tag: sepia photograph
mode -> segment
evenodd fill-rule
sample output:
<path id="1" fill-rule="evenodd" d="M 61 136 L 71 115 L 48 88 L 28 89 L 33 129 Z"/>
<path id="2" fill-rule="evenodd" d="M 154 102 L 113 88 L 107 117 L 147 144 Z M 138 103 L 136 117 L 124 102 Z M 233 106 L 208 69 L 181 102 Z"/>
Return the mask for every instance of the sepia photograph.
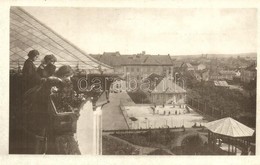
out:
<path id="1" fill-rule="evenodd" d="M 158 8 L 76 7 L 10 6 L 9 60 L 9 154 L 66 155 L 165 155 L 169 156 L 188 155 L 220 155 L 231 156 L 256 155 L 256 129 L 257 58 L 257 8 Z"/>

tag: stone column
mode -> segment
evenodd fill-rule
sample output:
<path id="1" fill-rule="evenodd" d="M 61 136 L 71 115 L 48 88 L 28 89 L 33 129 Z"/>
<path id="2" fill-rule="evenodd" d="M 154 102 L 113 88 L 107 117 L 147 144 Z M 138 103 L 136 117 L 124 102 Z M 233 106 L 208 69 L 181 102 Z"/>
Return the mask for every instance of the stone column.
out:
<path id="1" fill-rule="evenodd" d="M 95 108 L 97 109 L 94 111 L 93 130 L 93 153 L 96 155 L 101 155 L 102 153 L 102 113 L 101 106 Z"/>
<path id="2" fill-rule="evenodd" d="M 80 116 L 77 125 L 77 138 L 80 151 L 82 155 L 101 155 L 102 153 L 102 114 L 101 107 L 99 106 L 97 107 L 93 106 L 91 101 L 87 101 L 83 106 L 81 109 Z"/>

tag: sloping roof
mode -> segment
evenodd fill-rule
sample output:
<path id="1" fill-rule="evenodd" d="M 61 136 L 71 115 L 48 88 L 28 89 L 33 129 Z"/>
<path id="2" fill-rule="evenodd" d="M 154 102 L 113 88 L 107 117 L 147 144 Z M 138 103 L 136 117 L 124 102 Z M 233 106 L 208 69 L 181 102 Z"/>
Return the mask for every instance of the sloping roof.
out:
<path id="1" fill-rule="evenodd" d="M 144 60 L 144 64 L 151 65 L 172 65 L 172 62 L 170 56 L 166 55 L 147 55 L 147 57 L 145 61 Z"/>
<path id="2" fill-rule="evenodd" d="M 69 65 L 73 67 L 79 66 L 80 69 L 97 69 L 99 65 L 104 69 L 112 69 L 112 67 L 102 63 L 88 55 L 72 44 L 43 24 L 31 15 L 19 7 L 11 7 L 10 12 L 10 68 L 18 68 L 18 63 L 22 66 L 27 57 L 28 52 L 33 49 L 39 50 L 40 54 L 38 61 L 36 61 L 36 65 L 40 65 L 40 60 L 44 58 L 45 55 L 50 54 L 54 54 L 57 59 L 56 66 L 58 67 L 62 65 Z"/>
<path id="3" fill-rule="evenodd" d="M 192 68 L 190 67 L 194 67 L 189 63 L 186 63 L 186 66 Z"/>
<path id="4" fill-rule="evenodd" d="M 157 86 L 153 89 L 151 93 L 186 93 L 186 90 L 181 87 L 173 82 L 174 81 L 170 79 L 166 77 L 162 79 Z"/>
<path id="5" fill-rule="evenodd" d="M 210 122 L 205 125 L 206 127 L 207 128 L 214 133 L 215 133 L 232 137 L 245 137 L 252 136 L 254 132 L 254 130 L 235 120 L 229 117 Z"/>
<path id="6" fill-rule="evenodd" d="M 214 81 L 215 86 L 218 86 L 229 87 L 228 83 L 225 81 Z"/>
<path id="7" fill-rule="evenodd" d="M 155 73 L 151 73 L 145 80 L 144 82 L 146 82 L 147 79 L 149 83 L 150 81 L 150 90 L 153 91 L 154 90 L 156 86 L 158 86 L 159 83 L 163 80 L 163 76 L 159 75 Z"/>
<path id="8" fill-rule="evenodd" d="M 101 62 L 114 67 L 119 65 L 119 61 L 122 60 L 115 55 L 91 55 L 92 57 L 100 61 Z"/>
<path id="9" fill-rule="evenodd" d="M 144 62 L 147 58 L 147 55 L 122 55 L 121 58 L 121 63 L 119 64 L 124 65 L 142 65 L 146 63 Z"/>
<path id="10" fill-rule="evenodd" d="M 120 55 L 120 53 L 118 52 L 111 53 L 113 52 L 106 53 L 106 52 L 102 55 L 90 55 L 94 58 L 105 64 L 113 66 L 135 65 L 164 65 L 171 66 L 172 64 L 172 62 L 170 56 L 166 55 Z"/>
<path id="11" fill-rule="evenodd" d="M 104 52 L 103 55 L 109 55 L 116 56 L 120 56 L 120 53 L 118 52 Z"/>
<path id="12" fill-rule="evenodd" d="M 224 70 L 219 71 L 220 74 L 225 75 L 236 75 L 236 72 L 234 71 Z"/>
<path id="13" fill-rule="evenodd" d="M 150 75 L 145 78 L 144 78 L 143 82 L 146 82 L 142 85 L 145 85 L 143 86 L 144 88 L 146 84 L 147 85 L 149 89 L 149 92 L 152 92 L 156 87 L 157 86 L 158 86 L 163 79 L 164 77 L 155 73 L 151 73 Z"/>
<path id="14" fill-rule="evenodd" d="M 179 67 L 179 68 L 183 66 L 184 64 L 184 62 L 182 61 L 172 61 L 173 66 L 175 67 Z"/>

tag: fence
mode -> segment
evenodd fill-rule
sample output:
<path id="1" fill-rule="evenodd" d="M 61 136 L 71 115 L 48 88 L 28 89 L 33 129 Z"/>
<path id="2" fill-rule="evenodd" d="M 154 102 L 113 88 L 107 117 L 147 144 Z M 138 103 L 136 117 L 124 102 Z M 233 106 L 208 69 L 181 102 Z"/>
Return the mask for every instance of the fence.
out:
<path id="1" fill-rule="evenodd" d="M 232 117 L 232 115 L 229 111 L 229 113 L 225 113 L 225 111 L 224 109 L 220 109 L 210 105 L 206 102 L 197 98 L 187 97 L 187 104 L 194 109 L 199 112 L 205 115 L 208 115 L 212 117 L 218 119 L 218 118 L 229 117 L 227 116 Z"/>
<path id="2" fill-rule="evenodd" d="M 106 133 L 136 133 L 141 132 L 152 131 L 150 130 L 154 131 L 163 130 L 168 130 L 172 131 L 181 132 L 190 130 L 205 131 L 208 129 L 203 126 L 199 126 L 195 127 L 189 128 L 182 127 L 166 128 L 156 128 L 150 129 L 152 128 L 148 129 L 144 128 L 145 129 L 127 129 L 111 130 L 104 130 L 101 132 Z"/>

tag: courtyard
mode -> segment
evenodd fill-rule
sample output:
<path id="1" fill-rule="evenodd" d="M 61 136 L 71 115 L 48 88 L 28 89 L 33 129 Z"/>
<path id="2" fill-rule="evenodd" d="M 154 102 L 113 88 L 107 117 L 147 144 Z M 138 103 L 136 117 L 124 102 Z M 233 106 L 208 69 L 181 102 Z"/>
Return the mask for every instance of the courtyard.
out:
<path id="1" fill-rule="evenodd" d="M 205 120 L 204 120 L 203 116 L 202 116 L 190 108 L 189 107 L 185 108 L 174 107 L 170 106 L 157 106 L 154 110 L 154 107 L 150 105 L 133 105 L 129 106 L 121 106 L 121 108 L 128 124 L 130 129 L 138 129 L 159 128 L 168 128 L 181 127 L 183 126 L 187 128 L 190 128 L 195 125 L 198 126 L 205 126 L 203 125 L 209 121 Z"/>

